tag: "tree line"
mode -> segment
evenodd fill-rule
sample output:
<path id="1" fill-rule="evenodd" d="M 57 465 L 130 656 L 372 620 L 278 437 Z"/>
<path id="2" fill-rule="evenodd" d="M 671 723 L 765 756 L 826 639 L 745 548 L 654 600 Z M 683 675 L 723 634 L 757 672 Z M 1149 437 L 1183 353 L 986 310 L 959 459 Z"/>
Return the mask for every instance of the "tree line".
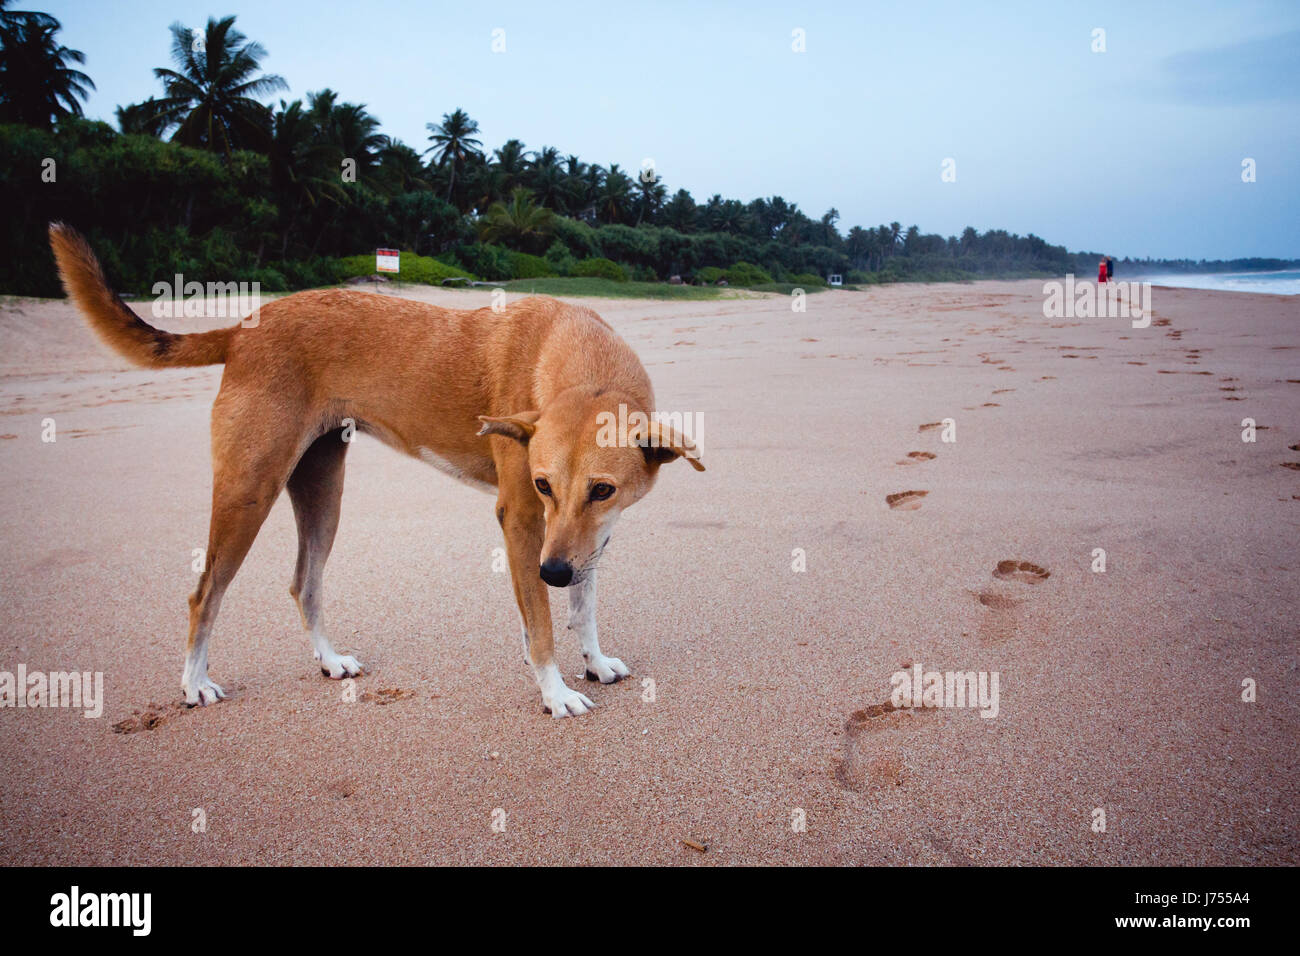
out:
<path id="1" fill-rule="evenodd" d="M 515 138 L 489 152 L 476 121 L 458 108 L 427 124 L 428 140 L 421 151 L 384 134 L 375 114 L 328 88 L 270 106 L 261 101 L 289 89 L 284 78 L 261 69 L 267 50 L 237 30 L 234 16 L 209 19 L 203 30 L 171 25 L 171 65 L 155 68 L 158 95 L 116 110 L 117 128 L 84 118 L 81 102 L 94 87 L 82 54 L 58 43 L 59 22 L 48 14 L 10 10 L 12 0 L 0 0 L 0 196 L 6 209 L 0 288 L 11 293 L 57 295 L 57 284 L 43 234 L 47 221 L 63 218 L 84 231 L 104 254 L 109 277 L 123 290 L 146 291 L 157 277 L 181 272 L 200 281 L 257 280 L 272 291 L 332 283 L 346 276 L 342 262 L 379 246 L 396 246 L 485 279 L 584 274 L 654 280 L 714 281 L 725 276 L 750 285 L 787 281 L 822 282 L 833 272 L 858 282 L 1064 273 L 1074 267 L 1074 255 L 1036 236 L 967 227 L 960 236 L 944 237 L 894 223 L 841 230 L 836 208 L 814 218 L 780 196 L 741 201 L 715 194 L 700 202 L 683 188 L 670 193 L 658 171 L 592 163 L 550 145 L 531 149 Z"/>

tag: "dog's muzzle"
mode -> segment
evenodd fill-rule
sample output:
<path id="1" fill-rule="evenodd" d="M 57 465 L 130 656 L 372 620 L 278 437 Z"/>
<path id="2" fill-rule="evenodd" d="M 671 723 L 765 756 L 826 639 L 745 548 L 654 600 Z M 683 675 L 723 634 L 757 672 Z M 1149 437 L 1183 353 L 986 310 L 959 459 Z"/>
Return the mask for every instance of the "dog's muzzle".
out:
<path id="1" fill-rule="evenodd" d="M 554 558 L 542 563 L 540 567 L 540 576 L 547 585 L 559 588 L 567 587 L 573 579 L 573 567 L 566 562 Z"/>

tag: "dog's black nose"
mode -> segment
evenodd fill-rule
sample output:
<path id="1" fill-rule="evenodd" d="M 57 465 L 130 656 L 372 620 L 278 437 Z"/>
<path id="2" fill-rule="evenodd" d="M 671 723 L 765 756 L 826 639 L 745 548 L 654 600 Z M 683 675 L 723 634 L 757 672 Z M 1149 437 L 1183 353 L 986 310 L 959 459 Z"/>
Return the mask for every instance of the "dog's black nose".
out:
<path id="1" fill-rule="evenodd" d="M 553 587 L 567 587 L 571 581 L 573 576 L 573 569 L 568 563 L 561 560 L 551 559 L 540 565 L 540 575 L 543 581 Z"/>

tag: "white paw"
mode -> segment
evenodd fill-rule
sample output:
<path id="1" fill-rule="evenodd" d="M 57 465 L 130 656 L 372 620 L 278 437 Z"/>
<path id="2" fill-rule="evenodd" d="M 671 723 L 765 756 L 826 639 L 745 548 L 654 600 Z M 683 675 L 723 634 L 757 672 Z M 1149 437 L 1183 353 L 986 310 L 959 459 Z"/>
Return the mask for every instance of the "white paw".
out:
<path id="1" fill-rule="evenodd" d="M 570 689 L 562 684 L 558 692 L 543 695 L 544 710 L 557 719 L 585 714 L 596 706 L 591 700 L 581 693 Z"/>
<path id="2" fill-rule="evenodd" d="M 359 675 L 362 671 L 362 665 L 352 656 L 328 653 L 315 655 L 320 664 L 322 673 L 331 678 L 337 680 L 347 677 L 353 677 Z"/>
<path id="3" fill-rule="evenodd" d="M 191 706 L 201 705 L 205 706 L 228 697 L 220 686 L 205 676 L 201 679 L 185 680 L 182 684 L 186 705 Z"/>
<path id="4" fill-rule="evenodd" d="M 581 693 L 572 690 L 566 686 L 555 664 L 551 663 L 534 667 L 539 689 L 542 695 L 544 710 L 557 719 L 584 714 L 596 706 L 591 700 Z"/>
<path id="5" fill-rule="evenodd" d="M 592 681 L 598 680 L 603 684 L 608 684 L 616 682 L 630 675 L 630 670 L 620 659 L 599 654 L 595 654 L 587 658 L 585 676 L 587 680 Z"/>

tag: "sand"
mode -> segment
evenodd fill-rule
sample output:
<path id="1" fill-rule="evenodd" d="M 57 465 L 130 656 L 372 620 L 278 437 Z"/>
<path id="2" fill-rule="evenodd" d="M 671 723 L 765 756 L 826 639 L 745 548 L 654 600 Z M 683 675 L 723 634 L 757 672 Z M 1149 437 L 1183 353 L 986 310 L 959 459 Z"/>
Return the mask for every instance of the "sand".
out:
<path id="1" fill-rule="evenodd" d="M 665 409 L 703 413 L 705 473 L 667 466 L 654 493 L 624 515 L 601 569 L 600 640 L 635 676 L 614 686 L 577 683 L 600 705 L 592 715 L 560 722 L 545 716 L 522 655 L 511 586 L 491 565 L 500 540 L 489 497 L 363 437 L 350 455 L 341 531 L 325 578 L 326 616 L 337 646 L 367 665 L 354 703 L 317 671 L 287 589 L 296 549 L 290 504 L 281 498 L 224 601 L 210 669 L 232 699 L 204 709 L 177 705 L 193 550 L 205 546 L 211 480 L 207 424 L 221 369 L 138 371 L 103 350 L 65 302 L 6 301 L 0 312 L 0 669 L 103 671 L 106 702 L 99 720 L 65 709 L 0 709 L 0 844 L 5 864 L 581 863 L 718 864 L 1236 864 L 1300 862 L 1297 541 L 1300 451 L 1300 298 L 1155 288 L 1150 329 L 1114 319 L 1044 319 L 1041 281 L 895 287 L 813 295 L 800 315 L 781 296 L 702 302 L 589 301 L 639 350 Z M 889 709 L 892 673 L 918 662 L 924 669 L 997 672 L 1001 695 L 995 719 L 968 708 Z M 400 293 L 465 308 L 488 304 L 490 291 L 404 290 Z M 554 598 L 561 671 L 576 677 L 581 657 Z M 924 425 L 954 419 L 957 441 Z M 43 419 L 56 420 L 57 442 L 41 442 Z M 1240 440 L 1246 417 L 1260 426 L 1255 443 Z M 1257 683 L 1257 701 L 1241 700 L 1245 679 Z"/>

